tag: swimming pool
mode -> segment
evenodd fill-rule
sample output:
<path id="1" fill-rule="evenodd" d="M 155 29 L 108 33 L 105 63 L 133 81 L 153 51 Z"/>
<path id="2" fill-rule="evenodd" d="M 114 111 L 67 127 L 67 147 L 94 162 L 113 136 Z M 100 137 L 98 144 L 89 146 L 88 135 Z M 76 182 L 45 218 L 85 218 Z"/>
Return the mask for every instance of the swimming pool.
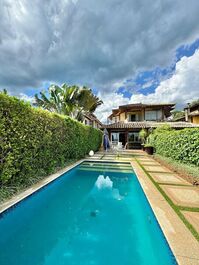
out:
<path id="1" fill-rule="evenodd" d="M 72 265 L 125 265 L 142 264 L 153 265 L 157 264 L 166 265 L 176 264 L 175 259 L 160 228 L 149 204 L 133 170 L 129 163 L 96 162 L 86 161 L 66 173 L 34 194 L 2 214 L 0 220 L 0 265 L 16 264 L 21 265 L 59 265 L 63 264 Z"/>

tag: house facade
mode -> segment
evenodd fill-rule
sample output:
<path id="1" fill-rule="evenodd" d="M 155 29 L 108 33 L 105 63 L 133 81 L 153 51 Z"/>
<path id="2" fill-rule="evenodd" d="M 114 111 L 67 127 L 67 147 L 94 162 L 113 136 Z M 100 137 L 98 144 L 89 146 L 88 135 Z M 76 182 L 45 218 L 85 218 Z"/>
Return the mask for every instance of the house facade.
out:
<path id="1" fill-rule="evenodd" d="M 136 104 L 120 105 L 118 109 L 113 109 L 111 115 L 108 117 L 107 124 L 102 127 L 107 129 L 109 133 L 109 138 L 112 143 L 122 142 L 122 145 L 129 149 L 137 149 L 141 148 L 141 141 L 139 137 L 139 133 L 142 128 L 149 130 L 165 124 L 169 124 L 172 128 L 179 129 L 193 127 L 195 127 L 195 125 L 188 122 L 172 122 L 168 119 L 171 115 L 171 111 L 175 108 L 175 104 L 145 104 L 140 103 Z"/>
<path id="2" fill-rule="evenodd" d="M 185 121 L 190 122 L 194 124 L 199 124 L 199 101 L 197 101 L 190 104 L 188 103 L 186 108 L 184 109 L 185 113 Z"/>
<path id="3" fill-rule="evenodd" d="M 94 128 L 99 129 L 102 127 L 102 124 L 93 113 L 86 113 L 88 114 L 84 114 L 83 122 L 85 125 L 90 126 Z"/>

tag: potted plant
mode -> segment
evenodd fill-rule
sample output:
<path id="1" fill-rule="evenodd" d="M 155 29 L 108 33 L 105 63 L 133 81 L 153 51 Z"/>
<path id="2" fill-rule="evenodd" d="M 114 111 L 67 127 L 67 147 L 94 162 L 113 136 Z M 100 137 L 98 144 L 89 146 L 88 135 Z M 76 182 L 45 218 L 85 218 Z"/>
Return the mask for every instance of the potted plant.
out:
<path id="1" fill-rule="evenodd" d="M 139 138 L 141 141 L 142 150 L 145 150 L 145 145 L 148 134 L 146 129 L 142 129 L 139 133 Z"/>
<path id="2" fill-rule="evenodd" d="M 150 144 L 145 144 L 144 147 L 147 154 L 152 155 L 153 155 L 154 149 L 152 145 Z"/>
<path id="3" fill-rule="evenodd" d="M 153 143 L 154 141 L 154 135 L 152 131 L 147 138 L 146 141 L 145 145 L 144 145 L 146 153 L 150 155 L 153 155 L 154 151 Z"/>

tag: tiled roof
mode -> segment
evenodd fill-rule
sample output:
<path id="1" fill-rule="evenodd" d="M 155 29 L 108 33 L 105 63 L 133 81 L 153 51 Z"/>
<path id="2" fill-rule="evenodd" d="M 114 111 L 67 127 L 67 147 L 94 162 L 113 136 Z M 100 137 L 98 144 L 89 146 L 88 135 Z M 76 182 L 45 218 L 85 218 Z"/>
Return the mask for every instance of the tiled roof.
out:
<path id="1" fill-rule="evenodd" d="M 90 112 L 86 113 L 85 112 L 84 117 L 85 117 L 92 121 L 96 121 L 101 127 L 102 125 L 102 124 L 98 119 L 93 113 L 88 113 Z"/>
<path id="2" fill-rule="evenodd" d="M 186 122 L 155 122 L 149 121 L 131 122 L 120 122 L 122 121 L 115 123 L 107 125 L 106 125 L 101 126 L 104 128 L 117 129 L 123 128 L 121 129 L 140 128 L 154 128 L 158 127 L 162 125 L 169 125 L 173 128 L 191 128 L 198 127 L 199 129 L 199 125 L 194 124 Z"/>
<path id="3" fill-rule="evenodd" d="M 158 106 L 169 106 L 174 107 L 175 105 L 175 103 L 161 103 L 157 104 L 159 103 L 150 104 L 138 103 L 134 103 L 136 104 L 132 104 L 120 105 L 119 108 L 134 107 L 151 107 L 155 106 L 153 107 Z"/>
<path id="4" fill-rule="evenodd" d="M 191 112 L 187 115 L 192 116 L 199 116 L 199 110 L 196 110 Z"/>

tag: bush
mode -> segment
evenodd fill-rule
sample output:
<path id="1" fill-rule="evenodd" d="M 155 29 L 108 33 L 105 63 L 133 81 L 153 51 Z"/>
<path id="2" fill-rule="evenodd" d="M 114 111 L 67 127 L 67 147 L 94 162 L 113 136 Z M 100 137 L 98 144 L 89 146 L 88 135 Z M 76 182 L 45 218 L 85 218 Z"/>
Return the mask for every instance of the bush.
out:
<path id="1" fill-rule="evenodd" d="M 102 135 L 101 131 L 84 125 L 68 117 L 60 115 L 39 109 L 34 108 L 29 104 L 19 100 L 19 99 L 0 93 L 0 184 L 13 184 L 26 183 L 31 178 L 39 176 L 45 176 L 53 171 L 58 167 L 62 167 L 69 159 L 78 159 L 84 157 L 91 149 L 97 151 L 101 144 Z"/>
<path id="2" fill-rule="evenodd" d="M 199 128 L 188 128 L 190 129 L 177 130 L 173 130 L 169 131 L 165 130 L 164 132 L 154 132 L 153 143 L 154 148 L 155 146 L 156 153 L 166 157 L 169 157 L 175 160 L 180 161 L 187 164 L 191 164 L 199 166 Z"/>

